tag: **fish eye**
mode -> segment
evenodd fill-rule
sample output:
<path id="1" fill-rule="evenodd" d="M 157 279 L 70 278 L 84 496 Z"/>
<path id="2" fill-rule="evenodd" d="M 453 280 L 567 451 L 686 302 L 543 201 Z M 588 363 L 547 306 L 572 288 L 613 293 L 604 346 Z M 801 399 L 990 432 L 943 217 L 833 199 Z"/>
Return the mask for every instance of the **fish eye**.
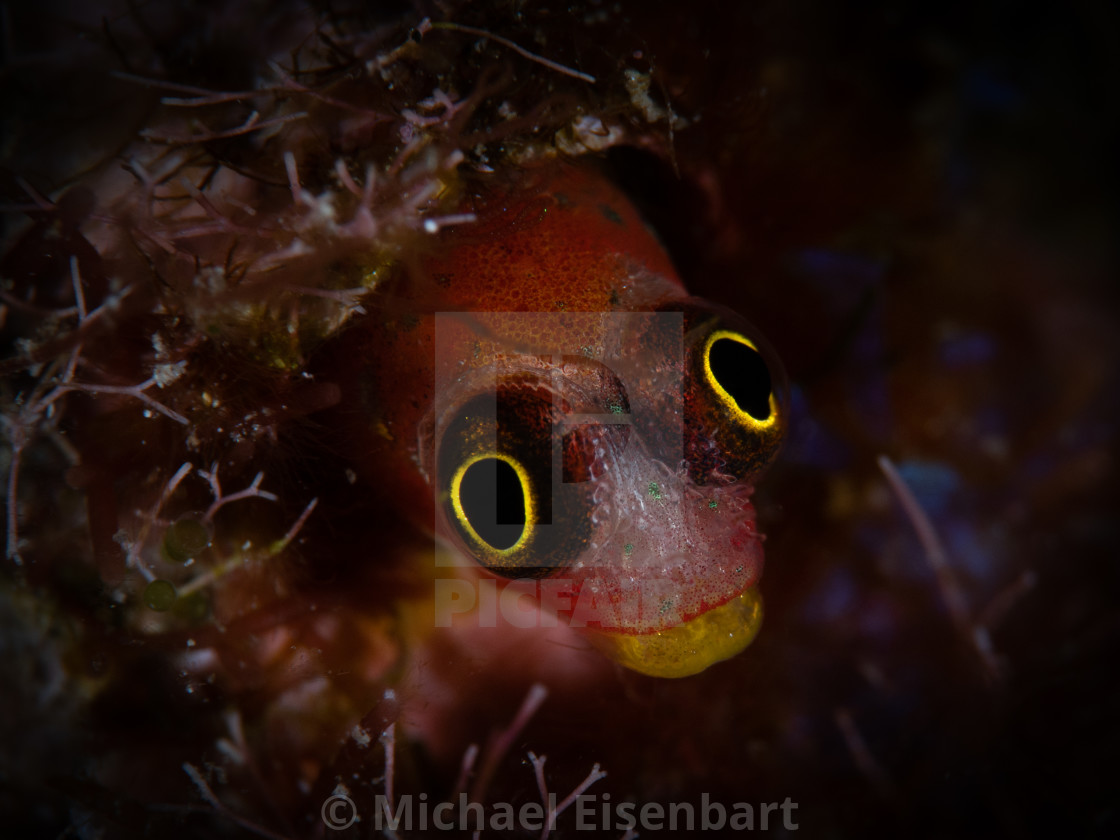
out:
<path id="1" fill-rule="evenodd" d="M 758 430 L 767 429 L 776 422 L 778 409 L 770 370 L 758 347 L 744 335 L 731 330 L 721 329 L 713 332 L 703 346 L 703 372 L 705 379 L 717 398 L 736 420 L 747 427 Z"/>
<path id="2" fill-rule="evenodd" d="M 501 554 L 514 553 L 530 539 L 535 517 L 532 483 L 524 466 L 513 458 L 496 453 L 489 453 L 468 458 L 456 471 L 452 479 L 450 490 L 451 508 L 457 522 L 471 539 L 485 549 Z"/>
<path id="3" fill-rule="evenodd" d="M 692 482 L 701 485 L 753 480 L 775 460 L 785 435 L 787 423 L 787 387 L 784 369 L 768 342 L 744 319 L 732 311 L 697 298 L 665 306 L 661 311 L 681 311 L 683 316 L 685 364 L 683 420 L 683 459 Z M 655 353 L 656 342 L 650 342 Z"/>
<path id="4" fill-rule="evenodd" d="M 583 453 L 574 443 L 565 447 L 559 413 L 550 393 L 543 392 L 538 380 L 525 378 L 500 383 L 496 390 L 479 393 L 449 412 L 447 423 L 437 435 L 436 476 L 437 505 L 450 538 L 459 543 L 462 550 L 490 572 L 509 578 L 543 578 L 571 565 L 585 552 L 591 538 L 592 486 L 578 476 L 565 479 L 564 448 Z"/>

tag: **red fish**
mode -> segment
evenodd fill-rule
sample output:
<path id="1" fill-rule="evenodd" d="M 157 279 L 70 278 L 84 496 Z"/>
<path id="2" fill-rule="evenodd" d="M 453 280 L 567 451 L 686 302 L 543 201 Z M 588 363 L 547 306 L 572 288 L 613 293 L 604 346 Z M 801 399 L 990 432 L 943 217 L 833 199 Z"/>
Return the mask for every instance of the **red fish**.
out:
<path id="1" fill-rule="evenodd" d="M 489 187 L 465 199 L 459 213 L 472 221 L 449 228 L 384 301 L 386 314 L 347 336 L 342 362 L 348 432 L 366 475 L 405 516 L 431 530 L 489 578 L 516 581 L 501 588 L 502 613 L 511 623 L 522 624 L 521 596 L 536 601 L 545 625 L 560 616 L 618 662 L 647 674 L 670 677 L 690 675 L 741 651 L 755 637 L 763 615 L 757 587 L 764 557 L 750 497 L 754 482 L 779 451 L 786 423 L 784 372 L 775 355 L 752 327 L 735 314 L 688 295 L 665 251 L 626 196 L 599 172 L 567 164 L 529 170 L 501 188 Z M 487 589 L 478 579 L 467 583 L 452 571 L 436 585 L 437 622 L 476 604 Z"/>

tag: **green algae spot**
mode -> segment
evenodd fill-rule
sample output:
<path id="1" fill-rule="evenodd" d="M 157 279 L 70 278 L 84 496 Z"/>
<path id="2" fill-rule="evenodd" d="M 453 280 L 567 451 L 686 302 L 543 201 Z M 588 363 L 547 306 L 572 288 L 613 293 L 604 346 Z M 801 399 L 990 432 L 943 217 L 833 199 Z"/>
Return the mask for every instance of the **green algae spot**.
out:
<path id="1" fill-rule="evenodd" d="M 170 525 L 164 535 L 163 546 L 165 556 L 174 562 L 185 563 L 196 557 L 210 545 L 211 536 L 209 527 L 203 520 L 192 515 L 181 517 Z"/>
<path id="2" fill-rule="evenodd" d="M 173 606 L 176 600 L 176 589 L 168 580 L 158 579 L 148 583 L 143 593 L 143 599 L 146 606 L 157 612 L 165 612 Z"/>
<path id="3" fill-rule="evenodd" d="M 210 600 L 206 594 L 201 591 L 196 591 L 175 600 L 173 609 L 174 615 L 191 623 L 198 623 L 210 618 L 211 612 Z"/>

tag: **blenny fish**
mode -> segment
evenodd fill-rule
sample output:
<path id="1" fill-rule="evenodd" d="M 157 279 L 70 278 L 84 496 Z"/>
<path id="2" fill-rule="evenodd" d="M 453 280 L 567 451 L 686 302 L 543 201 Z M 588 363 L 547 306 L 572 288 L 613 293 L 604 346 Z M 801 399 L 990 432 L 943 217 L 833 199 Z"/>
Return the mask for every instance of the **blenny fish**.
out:
<path id="1" fill-rule="evenodd" d="M 762 540 L 749 499 L 753 483 L 777 455 L 786 427 L 785 378 L 780 362 L 756 329 L 735 313 L 688 295 L 664 249 L 625 195 L 592 165 L 566 163 L 528 169 L 501 187 L 483 186 L 465 200 L 457 215 L 472 221 L 443 230 L 440 241 L 380 303 L 396 317 L 378 316 L 348 333 L 343 358 L 353 362 L 339 380 L 348 401 L 349 432 L 372 485 L 386 488 L 399 509 L 495 577 L 515 581 L 516 593 L 502 591 L 502 606 L 523 594 L 574 627 L 587 628 L 593 642 L 625 666 L 655 676 L 684 677 L 739 652 L 754 638 L 763 617 L 757 584 L 763 565 Z M 437 613 L 462 612 L 480 599 L 472 586 L 437 580 Z"/>

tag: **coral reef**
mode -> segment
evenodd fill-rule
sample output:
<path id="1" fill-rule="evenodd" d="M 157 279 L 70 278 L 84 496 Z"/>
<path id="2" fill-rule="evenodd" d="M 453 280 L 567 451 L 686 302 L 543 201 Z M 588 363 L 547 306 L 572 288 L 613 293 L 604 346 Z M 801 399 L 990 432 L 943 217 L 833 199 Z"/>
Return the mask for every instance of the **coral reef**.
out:
<path id="1" fill-rule="evenodd" d="M 1115 113 L 1096 105 L 1088 81 L 1114 64 L 1085 17 L 1022 14 L 1020 38 L 1004 36 L 1001 17 L 949 6 L 905 12 L 885 2 L 858 13 L 814 5 L 425 3 L 373 11 L 361 3 L 69 4 L 6 7 L 4 246 L 0 277 L 6 555 L 0 591 L 0 811 L 6 836 L 323 836 L 329 797 L 349 795 L 363 815 L 343 836 L 371 836 L 376 794 L 526 804 L 581 789 L 619 803 L 798 803 L 797 828 L 811 836 L 863 836 L 875 829 L 911 835 L 1108 836 L 1115 830 L 1115 618 L 1117 352 L 1115 297 Z M 767 539 L 766 624 L 751 650 L 696 677 L 666 682 L 625 672 L 558 635 L 534 639 L 434 628 L 430 540 L 376 507 L 330 412 L 339 400 L 329 349 L 358 319 L 399 318 L 392 291 L 443 233 L 471 225 L 460 199 L 549 157 L 594 157 L 628 190 L 666 244 L 691 290 L 744 312 L 768 333 L 791 372 L 795 426 L 785 454 L 755 496 Z M 578 836 L 571 811 L 560 814 L 552 837 Z"/>

